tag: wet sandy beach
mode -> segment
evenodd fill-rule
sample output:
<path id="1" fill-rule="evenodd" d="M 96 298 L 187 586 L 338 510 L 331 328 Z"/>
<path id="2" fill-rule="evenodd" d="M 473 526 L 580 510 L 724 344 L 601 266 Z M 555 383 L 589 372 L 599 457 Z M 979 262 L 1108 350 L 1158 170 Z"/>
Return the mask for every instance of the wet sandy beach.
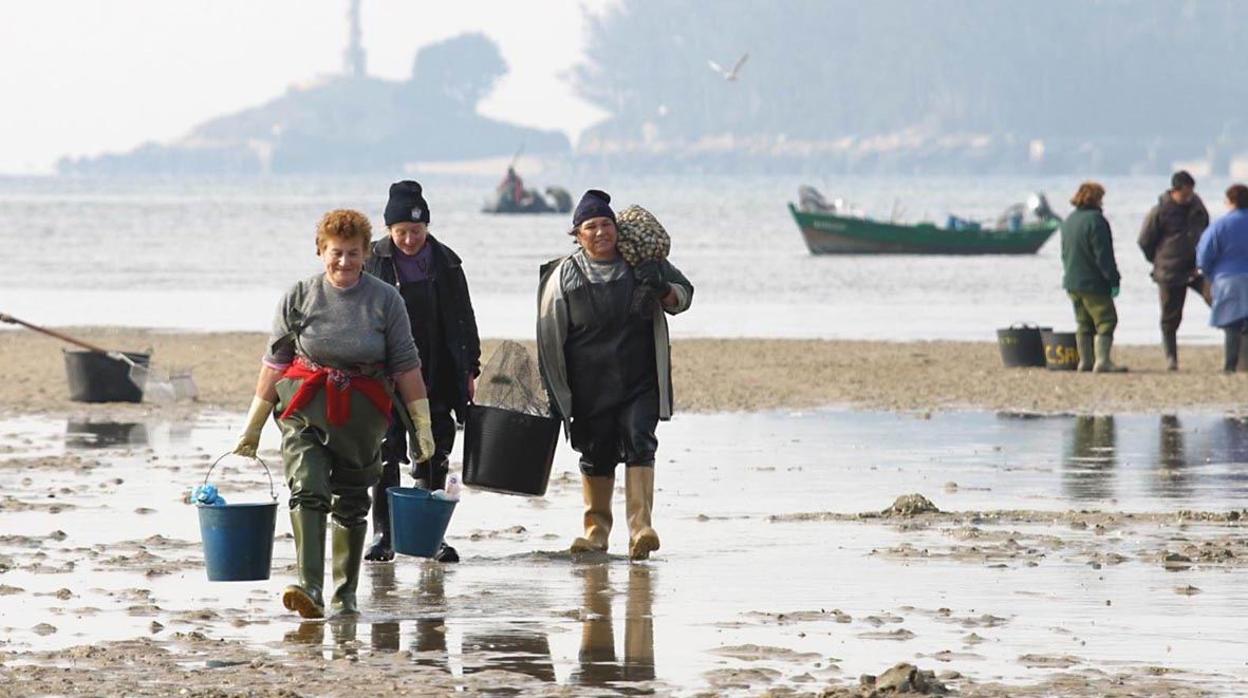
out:
<path id="1" fill-rule="evenodd" d="M 284 504 L 278 521 L 272 580 L 254 583 L 208 583 L 204 574 L 195 511 L 181 499 L 231 440 L 238 414 L 207 409 L 192 419 L 155 414 L 122 423 L 42 414 L 0 420 L 0 681 L 12 695 L 356 695 L 361 681 L 376 695 L 439 693 L 550 695 L 882 695 L 905 679 L 922 693 L 946 689 L 964 695 L 1231 695 L 1248 677 L 1239 611 L 1247 600 L 1238 581 L 1248 560 L 1242 527 L 1248 518 L 1248 422 L 1210 412 L 1050 417 L 986 412 L 911 414 L 830 410 L 684 415 L 662 428 L 656 516 L 665 545 L 650 563 L 632 564 L 618 555 L 574 558 L 563 552 L 578 526 L 579 493 L 573 453 L 561 446 L 547 497 L 531 499 L 468 491 L 447 534 L 465 561 L 445 566 L 402 556 L 394 564 L 365 564 L 359 619 L 302 624 L 282 610 L 276 596 L 293 573 L 293 549 Z M 256 465 L 230 459 L 214 478 L 231 502 L 267 500 L 268 482 Z M 276 463 L 277 434 L 268 431 L 261 454 Z M 621 525 L 611 541 L 618 552 L 625 542 Z M 901 661 L 918 669 L 887 672 Z"/>
<path id="2" fill-rule="evenodd" d="M 835 405 L 859 408 L 916 411 L 972 409 L 1083 413 L 1133 411 L 1155 412 L 1186 409 L 1241 410 L 1248 375 L 1222 375 L 1220 347 L 1181 347 L 1182 372 L 1167 374 L 1159 346 L 1117 346 L 1118 360 L 1133 369 L 1128 375 L 1108 376 L 1003 368 L 995 342 L 893 342 L 677 338 L 672 345 L 676 401 L 680 411 L 709 412 L 807 408 Z M 107 328 L 69 329 L 65 331 L 109 348 L 136 351 L 154 347 L 153 361 L 159 367 L 191 367 L 200 392 L 200 406 L 242 411 L 249 402 L 266 337 L 258 333 L 177 333 Z M 115 414 L 191 414 L 195 406 L 122 408 L 115 406 L 92 408 L 68 401 L 61 342 L 24 330 L 0 332 L 0 355 L 4 356 L 10 379 L 0 382 L 0 413 Z M 496 342 L 485 341 L 483 358 L 487 360 Z"/>

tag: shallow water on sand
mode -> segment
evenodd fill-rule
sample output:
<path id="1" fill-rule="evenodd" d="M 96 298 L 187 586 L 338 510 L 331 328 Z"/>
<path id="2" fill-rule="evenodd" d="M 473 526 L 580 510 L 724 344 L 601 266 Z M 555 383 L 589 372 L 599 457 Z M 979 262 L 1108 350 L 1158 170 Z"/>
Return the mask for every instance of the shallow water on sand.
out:
<path id="1" fill-rule="evenodd" d="M 683 415 L 661 429 L 656 520 L 664 546 L 650 563 L 631 564 L 619 557 L 575 561 L 561 551 L 578 531 L 580 497 L 573 453 L 561 445 L 548 495 L 538 500 L 467 491 L 447 534 L 465 561 L 448 567 L 411 558 L 364 566 L 359 619 L 301 624 L 282 611 L 276 595 L 292 575 L 293 550 L 282 503 L 271 581 L 212 585 L 204 580 L 194 511 L 180 500 L 230 439 L 237 415 L 212 412 L 191 423 L 96 424 L 28 418 L 0 421 L 0 492 L 4 492 L 0 566 L 0 651 L 18 652 L 193 630 L 282 654 L 410 653 L 412 661 L 459 675 L 491 669 L 526 675 L 536 682 L 669 692 L 775 686 L 817 687 L 831 677 L 875 673 L 902 659 L 984 680 L 1032 681 L 1061 668 L 1114 670 L 1145 665 L 1181 670 L 1217 689 L 1248 679 L 1241 623 L 1248 597 L 1232 565 L 1199 563 L 1168 569 L 1153 554 L 1184 541 L 1215 540 L 1228 532 L 1214 524 L 1077 526 L 1054 518 L 994 525 L 990 518 L 950 530 L 881 520 L 848 521 L 800 514 L 880 511 L 901 494 L 922 492 L 944 511 L 994 510 L 1225 511 L 1248 507 L 1248 423 L 1216 415 L 1059 417 L 965 413 L 921 415 L 819 411 L 802 413 Z M 265 501 L 269 489 L 261 469 L 229 458 L 213 476 L 230 502 Z M 621 491 L 612 549 L 626 545 Z M 276 433 L 266 433 L 264 448 L 276 447 Z"/>

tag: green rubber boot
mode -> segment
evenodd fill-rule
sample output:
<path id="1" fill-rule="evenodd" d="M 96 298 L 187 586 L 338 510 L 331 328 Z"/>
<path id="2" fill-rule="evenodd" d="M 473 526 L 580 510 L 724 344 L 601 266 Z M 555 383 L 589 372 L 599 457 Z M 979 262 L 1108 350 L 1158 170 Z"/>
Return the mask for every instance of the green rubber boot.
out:
<path id="1" fill-rule="evenodd" d="M 1097 373 L 1125 373 L 1128 369 L 1124 366 L 1118 365 L 1113 362 L 1111 358 L 1111 354 L 1113 342 L 1113 334 L 1099 334 L 1095 336 L 1095 360 L 1093 371 Z"/>
<path id="2" fill-rule="evenodd" d="M 327 513 L 300 508 L 291 510 L 290 516 L 295 543 L 299 583 L 285 587 L 282 597 L 284 606 L 305 618 L 324 618 L 324 606 L 322 591 L 324 575 L 325 543 Z"/>
<path id="3" fill-rule="evenodd" d="M 1084 372 L 1092 371 L 1094 366 L 1094 344 L 1093 335 L 1086 333 L 1076 333 L 1076 339 L 1078 359 L 1077 371 Z"/>
<path id="4" fill-rule="evenodd" d="M 334 523 L 331 527 L 332 534 L 333 578 L 335 589 L 331 603 L 332 615 L 351 614 L 359 614 L 356 595 L 367 532 L 367 524 L 346 528 Z"/>

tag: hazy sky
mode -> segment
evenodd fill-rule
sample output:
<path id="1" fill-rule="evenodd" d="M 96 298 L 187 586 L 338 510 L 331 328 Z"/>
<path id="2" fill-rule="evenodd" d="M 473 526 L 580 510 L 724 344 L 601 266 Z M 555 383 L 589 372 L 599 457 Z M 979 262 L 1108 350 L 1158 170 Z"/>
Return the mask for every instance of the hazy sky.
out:
<path id="1" fill-rule="evenodd" d="M 29 0 L 8 3 L 0 27 L 0 95 L 0 174 L 49 172 L 58 157 L 125 150 L 147 140 L 166 141 L 180 136 L 201 120 L 264 102 L 284 92 L 287 86 L 340 70 L 347 37 L 347 0 Z M 571 95 L 565 76 L 583 49 L 582 6 L 598 13 L 613 0 L 456 0 L 363 0 L 362 30 L 370 74 L 395 80 L 408 77 L 417 48 L 474 29 L 497 41 L 511 71 L 481 108 L 487 115 L 529 125 L 563 129 L 573 136 L 601 116 L 601 112 Z"/>

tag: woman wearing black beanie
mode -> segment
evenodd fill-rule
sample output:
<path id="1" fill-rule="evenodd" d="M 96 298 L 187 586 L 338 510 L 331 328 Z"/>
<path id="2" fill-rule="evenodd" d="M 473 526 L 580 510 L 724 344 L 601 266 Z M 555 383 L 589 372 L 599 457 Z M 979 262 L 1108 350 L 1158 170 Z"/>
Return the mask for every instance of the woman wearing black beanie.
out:
<path id="1" fill-rule="evenodd" d="M 421 369 L 428 392 L 435 452 L 430 460 L 412 464 L 411 473 L 419 486 L 432 490 L 445 488 L 449 467 L 449 455 L 454 443 L 457 420 L 462 423 L 475 391 L 475 379 L 480 373 L 480 342 L 473 307 L 461 261 L 454 251 L 428 233 L 430 211 L 419 182 L 407 180 L 391 184 L 384 219 L 389 235 L 374 243 L 365 270 L 397 288 L 405 304 L 421 362 Z M 400 485 L 399 464 L 408 462 L 405 429 L 395 419 L 382 444 L 383 469 L 380 483 L 372 488 L 374 538 L 365 558 L 374 561 L 390 561 L 395 556 L 390 538 L 390 516 L 386 488 Z M 458 551 L 444 543 L 435 559 L 444 562 L 458 562 Z"/>
<path id="2" fill-rule="evenodd" d="M 613 521 L 611 502 L 616 468 L 622 461 L 626 466 L 626 508 L 629 533 L 629 552 L 631 559 L 645 559 L 661 544 L 652 524 L 657 422 L 671 418 L 673 404 L 667 318 L 690 308 L 694 286 L 668 260 L 652 260 L 631 268 L 617 249 L 616 218 L 607 193 L 589 189 L 574 211 L 572 233 L 579 247 L 575 253 L 543 266 L 539 291 L 538 348 L 541 375 L 580 460 L 584 504 L 584 535 L 572 543 L 573 552 L 606 551 Z M 639 288 L 649 292 L 656 302 L 640 304 L 633 301 Z"/>

